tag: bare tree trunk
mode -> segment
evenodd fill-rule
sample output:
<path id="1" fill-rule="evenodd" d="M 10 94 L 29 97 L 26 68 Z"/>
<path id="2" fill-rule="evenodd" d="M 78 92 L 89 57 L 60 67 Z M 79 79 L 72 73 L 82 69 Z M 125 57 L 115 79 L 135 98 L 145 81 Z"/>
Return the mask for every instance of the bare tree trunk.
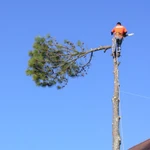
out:
<path id="1" fill-rule="evenodd" d="M 118 69 L 119 63 L 118 65 L 118 60 L 117 56 L 113 58 L 114 66 L 114 95 L 112 99 L 113 107 L 113 117 L 112 130 L 113 142 L 112 146 L 113 148 L 111 149 L 116 150 L 120 150 L 121 143 L 121 139 L 119 129 L 120 129 L 119 126 L 120 122 L 119 109 L 119 86 L 120 88 L 119 81 L 119 73 Z M 113 42 L 115 43 L 114 40 Z M 112 49 L 113 51 L 113 46 Z"/>

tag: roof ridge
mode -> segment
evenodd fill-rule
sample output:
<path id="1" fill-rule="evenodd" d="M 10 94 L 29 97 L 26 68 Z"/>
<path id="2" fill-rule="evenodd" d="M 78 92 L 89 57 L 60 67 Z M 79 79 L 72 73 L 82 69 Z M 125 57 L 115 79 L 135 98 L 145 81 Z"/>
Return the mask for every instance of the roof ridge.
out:
<path id="1" fill-rule="evenodd" d="M 133 149 L 140 147 L 138 146 L 143 146 L 144 149 L 148 144 L 149 146 L 150 144 L 150 138 L 146 140 L 130 148 L 129 150 L 135 150 Z M 145 144 L 146 142 L 147 144 L 146 146 Z"/>

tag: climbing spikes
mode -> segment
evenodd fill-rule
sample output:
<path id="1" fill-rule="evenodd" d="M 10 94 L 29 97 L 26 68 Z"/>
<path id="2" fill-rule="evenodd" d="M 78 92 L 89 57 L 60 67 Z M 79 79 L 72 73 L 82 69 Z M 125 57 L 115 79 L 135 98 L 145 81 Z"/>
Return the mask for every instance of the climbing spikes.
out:
<path id="1" fill-rule="evenodd" d="M 120 53 L 121 52 L 115 52 L 117 51 L 113 52 L 112 52 L 111 56 L 113 56 L 113 58 L 119 57 L 118 58 L 121 56 Z"/>

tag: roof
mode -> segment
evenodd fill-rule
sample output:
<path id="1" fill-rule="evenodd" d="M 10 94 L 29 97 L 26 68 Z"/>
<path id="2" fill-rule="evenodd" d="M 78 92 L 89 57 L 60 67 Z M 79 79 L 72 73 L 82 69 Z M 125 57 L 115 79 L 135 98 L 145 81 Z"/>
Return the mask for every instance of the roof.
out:
<path id="1" fill-rule="evenodd" d="M 150 150 L 150 139 L 149 139 L 145 141 L 140 143 L 129 149 L 130 150 Z"/>

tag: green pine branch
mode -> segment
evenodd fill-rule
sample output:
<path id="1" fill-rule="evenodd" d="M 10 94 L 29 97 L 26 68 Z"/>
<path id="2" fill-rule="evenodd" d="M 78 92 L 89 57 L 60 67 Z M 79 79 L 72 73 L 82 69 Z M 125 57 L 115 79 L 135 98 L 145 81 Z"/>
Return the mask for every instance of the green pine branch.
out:
<path id="1" fill-rule="evenodd" d="M 65 39 L 63 44 L 58 43 L 56 39 L 55 39 L 49 35 L 45 36 L 47 37 L 36 37 L 33 46 L 33 50 L 29 52 L 30 59 L 29 59 L 28 63 L 28 67 L 26 71 L 27 76 L 32 76 L 33 81 L 39 86 L 46 87 L 46 86 L 51 87 L 55 85 L 56 85 L 58 89 L 60 89 L 66 86 L 68 82 L 68 78 L 71 77 L 78 77 L 83 76 L 88 73 L 87 72 L 88 70 L 93 57 L 93 52 L 101 50 L 104 50 L 104 52 L 110 48 L 112 47 L 110 46 L 101 46 L 97 48 L 89 50 L 86 49 L 84 45 L 85 44 L 80 41 L 79 41 L 75 44 Z"/>

